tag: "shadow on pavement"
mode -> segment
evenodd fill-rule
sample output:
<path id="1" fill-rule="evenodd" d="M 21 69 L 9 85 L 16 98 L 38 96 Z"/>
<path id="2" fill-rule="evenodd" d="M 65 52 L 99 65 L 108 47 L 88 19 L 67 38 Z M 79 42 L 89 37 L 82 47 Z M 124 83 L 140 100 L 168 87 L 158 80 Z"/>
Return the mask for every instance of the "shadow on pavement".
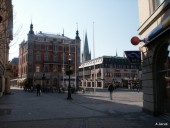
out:
<path id="1" fill-rule="evenodd" d="M 141 98 L 142 94 L 130 92 L 121 91 L 117 90 L 117 92 L 113 94 L 113 101 L 109 100 L 109 92 L 96 92 L 96 94 L 81 94 L 83 93 L 72 94 L 73 100 L 67 100 L 67 93 L 42 93 L 41 96 L 37 97 L 35 92 L 26 92 L 21 89 L 14 88 L 12 91 L 12 95 L 6 95 L 0 98 L 0 124 L 2 128 L 10 126 L 16 127 L 20 125 L 23 126 L 27 124 L 30 128 L 38 122 L 39 123 L 39 127 L 43 128 L 42 124 L 47 127 L 47 122 L 52 124 L 55 126 L 67 127 L 66 124 L 67 123 L 61 124 L 61 122 L 69 122 L 71 124 L 69 128 L 74 128 L 82 126 L 83 127 L 88 126 L 104 127 L 106 126 L 103 120 L 111 125 L 109 126 L 122 126 L 120 125 L 131 127 L 139 126 L 144 127 L 148 126 L 149 127 L 154 127 L 156 122 L 160 122 L 165 121 L 160 118 L 153 117 L 142 112 Z M 125 100 L 124 98 L 129 99 L 129 101 Z M 139 96 L 139 100 L 135 99 Z"/>

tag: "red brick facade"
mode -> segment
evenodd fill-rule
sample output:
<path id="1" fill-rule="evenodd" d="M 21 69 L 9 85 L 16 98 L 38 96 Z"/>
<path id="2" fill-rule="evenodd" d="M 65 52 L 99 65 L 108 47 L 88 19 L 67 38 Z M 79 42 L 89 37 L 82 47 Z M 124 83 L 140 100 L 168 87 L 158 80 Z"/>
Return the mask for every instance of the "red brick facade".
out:
<path id="1" fill-rule="evenodd" d="M 68 85 L 68 76 L 64 72 L 68 69 L 68 65 L 69 53 L 72 59 L 71 63 L 70 63 L 74 73 L 73 73 L 71 77 L 72 79 L 72 84 L 75 84 L 75 77 L 77 80 L 78 65 L 79 67 L 80 61 L 80 39 L 76 40 L 77 39 L 71 39 L 63 35 L 46 34 L 41 32 L 35 35 L 31 30 L 33 26 L 30 27 L 30 31 L 28 35 L 28 41 L 24 41 L 20 44 L 19 57 L 19 73 L 20 83 L 27 82 L 31 83 L 33 85 L 39 83 L 42 85 L 44 81 L 46 82 L 44 83 L 53 86 L 61 86 Z M 45 75 L 45 80 L 44 80 L 42 80 L 43 74 Z M 63 66 L 65 70 L 63 73 Z"/>

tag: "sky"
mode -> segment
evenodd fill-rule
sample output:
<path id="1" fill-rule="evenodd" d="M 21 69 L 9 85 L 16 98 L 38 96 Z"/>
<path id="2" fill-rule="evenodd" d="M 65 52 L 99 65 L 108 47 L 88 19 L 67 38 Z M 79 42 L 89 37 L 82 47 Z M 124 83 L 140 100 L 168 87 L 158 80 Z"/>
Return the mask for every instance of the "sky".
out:
<path id="1" fill-rule="evenodd" d="M 70 38 L 74 39 L 76 35 L 77 25 L 78 24 L 79 35 L 81 39 L 81 45 L 83 49 L 85 33 L 87 33 L 89 48 L 92 54 L 93 59 L 95 52 L 95 58 L 100 57 L 105 55 L 110 56 L 115 56 L 117 51 L 118 56 L 123 56 L 123 51 L 130 50 L 138 50 L 138 46 L 134 46 L 130 43 L 130 39 L 134 36 L 138 35 L 137 29 L 139 28 L 138 9 L 138 5 L 137 0 L 12 0 L 13 6 L 13 14 L 14 24 L 13 30 L 14 38 L 12 42 L 10 43 L 9 60 L 19 55 L 19 45 L 23 40 L 27 40 L 27 35 L 29 31 L 31 22 L 32 22 L 33 26 L 34 33 L 38 33 L 40 31 L 48 33 L 62 34 L 64 29 L 64 35 Z M 93 42 L 95 47 L 93 53 Z"/>

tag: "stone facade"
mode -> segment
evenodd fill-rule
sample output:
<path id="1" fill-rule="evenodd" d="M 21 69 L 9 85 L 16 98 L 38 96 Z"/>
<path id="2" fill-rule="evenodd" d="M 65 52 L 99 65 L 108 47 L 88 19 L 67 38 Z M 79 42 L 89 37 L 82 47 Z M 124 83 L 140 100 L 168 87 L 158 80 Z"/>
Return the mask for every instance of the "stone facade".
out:
<path id="1" fill-rule="evenodd" d="M 3 94 L 11 92 L 10 91 L 9 89 L 10 87 L 9 83 L 10 77 L 10 69 L 8 61 L 9 55 L 9 45 L 10 43 L 13 38 L 13 12 L 12 1 L 10 0 L 0 0 L 0 98 Z"/>
<path id="2" fill-rule="evenodd" d="M 170 1 L 168 0 L 163 1 L 161 0 L 138 0 L 140 26 L 138 30 L 140 37 L 140 38 L 144 41 L 139 44 L 139 48 L 142 54 L 142 75 L 143 97 L 143 110 L 146 111 L 153 113 L 155 115 L 165 114 L 170 113 L 170 92 L 169 87 L 170 89 L 169 81 L 168 83 L 165 79 L 165 74 L 169 74 L 169 68 L 165 67 L 166 61 L 169 57 L 169 48 L 170 40 L 169 36 L 170 32 L 169 30 L 170 24 L 170 16 L 169 18 L 170 12 Z M 169 65 L 169 59 L 168 61 L 168 67 Z"/>

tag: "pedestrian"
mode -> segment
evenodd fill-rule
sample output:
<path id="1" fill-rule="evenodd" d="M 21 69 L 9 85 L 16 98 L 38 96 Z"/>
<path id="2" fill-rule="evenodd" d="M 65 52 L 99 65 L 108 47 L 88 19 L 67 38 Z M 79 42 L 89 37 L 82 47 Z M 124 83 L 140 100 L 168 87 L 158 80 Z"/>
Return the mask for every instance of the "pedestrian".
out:
<path id="1" fill-rule="evenodd" d="M 37 96 L 40 96 L 41 86 L 42 85 L 38 84 L 36 85 L 37 91 Z"/>
<path id="2" fill-rule="evenodd" d="M 112 93 L 114 89 L 113 83 L 112 85 L 111 83 L 108 88 L 108 90 L 110 93 L 110 100 L 112 100 Z"/>

